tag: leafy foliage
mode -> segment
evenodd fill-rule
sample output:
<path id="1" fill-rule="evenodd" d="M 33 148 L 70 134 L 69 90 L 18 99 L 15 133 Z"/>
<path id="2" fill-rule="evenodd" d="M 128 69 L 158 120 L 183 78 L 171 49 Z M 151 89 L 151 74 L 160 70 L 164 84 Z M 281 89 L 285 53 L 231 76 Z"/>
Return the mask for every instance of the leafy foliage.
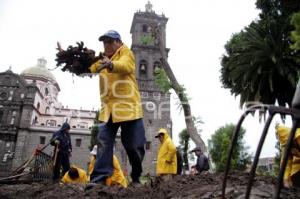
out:
<path id="1" fill-rule="evenodd" d="M 184 100 L 179 102 L 177 105 L 182 109 L 182 105 L 185 103 L 189 103 L 187 102 L 191 99 L 188 96 L 187 92 L 186 94 L 186 88 L 182 85 L 176 87 L 172 84 L 167 75 L 165 71 L 160 67 L 158 67 L 155 71 L 155 76 L 154 74 L 155 79 L 155 83 L 163 92 L 167 92 L 171 89 L 173 89 L 177 91 L 183 96 L 184 96 Z"/>
<path id="2" fill-rule="evenodd" d="M 203 123 L 204 125 L 204 123 L 201 117 L 199 116 L 195 117 L 194 115 L 192 118 L 195 124 L 196 129 L 197 127 L 197 132 L 200 134 L 202 131 L 202 129 L 200 128 Z"/>
<path id="3" fill-rule="evenodd" d="M 214 162 L 216 171 L 224 171 L 226 165 L 228 149 L 230 145 L 233 132 L 235 128 L 236 127 L 232 124 L 228 124 L 215 131 L 215 132 L 208 141 L 208 147 L 211 159 Z M 242 128 L 241 127 L 240 133 L 233 151 L 231 163 L 231 168 L 239 170 L 243 170 L 246 169 L 247 164 L 249 164 L 251 160 L 251 156 L 247 151 L 249 147 L 246 147 L 244 142 L 243 139 L 246 131 Z"/>
<path id="4" fill-rule="evenodd" d="M 257 101 L 266 104 L 273 104 L 277 103 L 282 106 L 290 105 L 295 91 L 300 65 L 299 58 L 300 52 L 290 48 L 291 43 L 290 34 L 292 27 L 290 24 L 290 16 L 300 5 L 300 1 L 258 0 L 256 4 L 258 8 L 262 10 L 259 20 L 253 22 L 242 31 L 233 35 L 225 46 L 226 54 L 222 56 L 221 66 L 222 65 L 220 78 L 224 88 L 228 88 L 235 96 L 240 95 L 240 105 L 241 107 L 248 102 Z"/>
<path id="5" fill-rule="evenodd" d="M 182 152 L 183 156 L 183 160 L 184 166 L 183 168 L 186 170 L 189 170 L 189 160 L 194 160 L 194 154 L 192 153 L 189 154 L 190 146 L 190 141 L 191 139 L 189 134 L 188 133 L 187 129 L 183 129 L 179 134 L 179 144 L 180 144 L 178 148 Z M 192 116 L 194 117 L 192 118 L 195 124 L 196 129 L 197 127 L 197 132 L 200 133 L 202 132 L 202 129 L 200 127 L 200 125 L 204 123 L 201 118 L 200 116 L 196 117 Z"/>
<path id="6" fill-rule="evenodd" d="M 171 83 L 165 71 L 161 67 L 157 67 L 154 74 L 155 82 L 155 83 L 164 93 L 169 92 L 170 89 L 178 90 L 184 97 L 185 95 L 185 100 L 183 101 L 178 100 L 178 102 L 176 102 L 177 108 L 181 111 L 184 103 L 188 103 L 189 98 L 186 92 L 186 90 L 184 86 L 180 86 L 176 87 Z"/>
<path id="7" fill-rule="evenodd" d="M 190 139 L 190 135 L 188 133 L 186 129 L 182 130 L 179 134 L 179 142 L 180 146 L 178 147 L 181 152 L 182 152 L 183 156 L 183 166 L 184 164 L 183 169 L 185 170 L 189 170 L 189 166 L 188 153 L 190 145 L 189 143 Z"/>
<path id="8" fill-rule="evenodd" d="M 168 92 L 171 88 L 171 83 L 167 76 L 165 72 L 162 68 L 156 68 L 154 75 L 155 79 L 155 84 L 164 92 Z"/>
<path id="9" fill-rule="evenodd" d="M 293 41 L 294 42 L 295 42 L 291 47 L 296 50 L 300 50 L 300 11 L 297 13 L 296 13 L 292 16 L 291 23 L 295 28 L 295 30 L 291 32 L 291 37 Z"/>
<path id="10" fill-rule="evenodd" d="M 153 44 L 154 40 L 154 37 L 149 34 L 141 37 L 141 41 L 143 45 L 148 45 Z"/>

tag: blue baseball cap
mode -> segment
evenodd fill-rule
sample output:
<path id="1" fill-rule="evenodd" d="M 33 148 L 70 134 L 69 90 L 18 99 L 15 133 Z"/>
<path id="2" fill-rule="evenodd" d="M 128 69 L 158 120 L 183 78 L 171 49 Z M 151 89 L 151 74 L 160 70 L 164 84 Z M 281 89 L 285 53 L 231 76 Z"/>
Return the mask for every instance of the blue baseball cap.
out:
<path id="1" fill-rule="evenodd" d="M 121 36 L 120 35 L 117 31 L 113 30 L 110 30 L 108 31 L 101 36 L 99 37 L 99 41 L 104 41 L 106 37 L 107 38 L 117 39 L 121 40 Z"/>

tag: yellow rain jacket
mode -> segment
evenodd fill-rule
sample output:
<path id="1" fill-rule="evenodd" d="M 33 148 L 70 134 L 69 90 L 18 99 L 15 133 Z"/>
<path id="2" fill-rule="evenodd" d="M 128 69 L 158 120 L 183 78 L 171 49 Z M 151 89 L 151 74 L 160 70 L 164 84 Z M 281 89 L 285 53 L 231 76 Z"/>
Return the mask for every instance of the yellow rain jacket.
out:
<path id="1" fill-rule="evenodd" d="M 291 153 L 289 156 L 287 164 L 284 175 L 284 180 L 286 184 L 292 185 L 292 182 L 291 177 L 295 174 L 300 171 L 300 152 L 298 149 L 293 146 L 292 149 Z M 276 131 L 278 139 L 279 139 L 281 151 L 283 152 L 285 150 L 285 146 L 287 142 L 289 135 L 291 129 L 284 126 L 279 125 L 277 126 L 276 127 Z M 300 129 L 298 128 L 295 135 L 294 140 L 294 145 L 297 144 L 300 146 Z"/>
<path id="2" fill-rule="evenodd" d="M 88 182 L 88 178 L 85 171 L 83 169 L 76 167 L 74 168 L 77 168 L 79 174 L 79 178 L 75 179 L 76 180 L 71 179 L 69 175 L 68 176 L 68 172 L 65 173 L 62 179 L 62 182 L 65 183 L 84 183 L 84 184 Z M 74 167 L 73 165 L 72 167 Z"/>
<path id="3" fill-rule="evenodd" d="M 125 189 L 128 185 L 127 181 L 124 175 L 118 160 L 116 156 L 114 154 L 113 156 L 113 166 L 114 168 L 113 175 L 106 180 L 106 184 L 109 186 L 114 185 L 122 185 Z"/>
<path id="4" fill-rule="evenodd" d="M 99 117 L 99 121 L 107 122 L 111 114 L 113 123 L 138 119 L 143 117 L 143 115 L 141 103 L 141 99 L 138 88 L 137 81 L 135 77 L 135 59 L 132 51 L 124 44 L 123 44 L 110 59 L 113 64 L 113 68 L 111 72 L 106 69 L 101 71 L 99 74 L 100 91 L 101 105 Z M 92 73 L 97 73 L 97 68 L 101 66 L 101 61 L 98 61 L 89 68 Z"/>
<path id="5" fill-rule="evenodd" d="M 128 183 L 125 177 L 121 168 L 118 160 L 116 156 L 114 154 L 113 157 L 113 175 L 106 179 L 106 185 L 110 186 L 113 185 L 120 185 L 126 188 L 128 185 Z M 96 160 L 95 156 L 92 156 L 91 161 L 89 167 L 89 177 L 92 172 L 94 168 L 94 165 Z"/>
<path id="6" fill-rule="evenodd" d="M 176 148 L 168 134 L 167 130 L 162 128 L 162 129 L 159 130 L 159 133 L 163 133 L 164 136 L 163 141 L 160 146 L 159 148 L 157 160 L 156 171 L 157 175 L 168 174 L 176 174 L 177 172 L 177 165 Z"/>

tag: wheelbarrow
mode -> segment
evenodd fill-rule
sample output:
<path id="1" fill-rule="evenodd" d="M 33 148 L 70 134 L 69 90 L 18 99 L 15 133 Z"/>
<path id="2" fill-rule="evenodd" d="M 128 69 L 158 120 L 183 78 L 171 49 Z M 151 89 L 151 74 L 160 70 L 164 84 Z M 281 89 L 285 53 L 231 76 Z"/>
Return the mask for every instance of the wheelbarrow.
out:
<path id="1" fill-rule="evenodd" d="M 51 142 L 50 140 L 50 142 L 42 147 L 37 146 L 33 151 L 30 157 L 22 164 L 13 171 L 7 176 L 2 178 L 0 178 L 0 184 L 13 184 L 21 182 L 28 182 L 46 180 L 46 181 L 51 179 L 53 174 L 53 166 L 55 162 L 58 150 L 55 150 L 53 157 L 49 155 L 42 151 L 47 147 L 48 147 Z"/>

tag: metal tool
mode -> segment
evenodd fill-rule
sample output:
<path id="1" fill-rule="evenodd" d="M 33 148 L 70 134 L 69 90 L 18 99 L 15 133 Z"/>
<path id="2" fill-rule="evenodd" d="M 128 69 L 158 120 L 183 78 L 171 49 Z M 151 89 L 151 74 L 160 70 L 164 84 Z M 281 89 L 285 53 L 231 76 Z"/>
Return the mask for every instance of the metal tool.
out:
<path id="1" fill-rule="evenodd" d="M 259 142 L 255 155 L 251 169 L 248 183 L 245 195 L 245 199 L 249 199 L 253 183 L 258 162 L 260 155 L 268 130 L 273 118 L 277 113 L 283 115 L 290 115 L 292 118 L 292 124 L 293 122 L 292 128 L 290 132 L 286 147 L 285 147 L 281 164 L 274 195 L 273 194 L 273 198 L 279 198 L 281 189 L 283 184 L 283 179 L 284 173 L 291 150 L 293 143 L 293 139 L 295 135 L 296 130 L 300 125 L 300 87 L 298 83 L 293 99 L 291 108 L 288 108 L 280 106 L 268 105 L 264 104 L 252 106 L 246 110 L 239 120 L 232 136 L 231 144 L 228 151 L 228 155 L 226 167 L 225 169 L 223 182 L 222 187 L 222 198 L 224 199 L 225 197 L 226 186 L 227 178 L 229 172 L 233 150 L 238 138 L 242 124 L 244 120 L 249 113 L 253 113 L 258 110 L 268 114 L 269 115 L 267 119 L 262 133 Z"/>

